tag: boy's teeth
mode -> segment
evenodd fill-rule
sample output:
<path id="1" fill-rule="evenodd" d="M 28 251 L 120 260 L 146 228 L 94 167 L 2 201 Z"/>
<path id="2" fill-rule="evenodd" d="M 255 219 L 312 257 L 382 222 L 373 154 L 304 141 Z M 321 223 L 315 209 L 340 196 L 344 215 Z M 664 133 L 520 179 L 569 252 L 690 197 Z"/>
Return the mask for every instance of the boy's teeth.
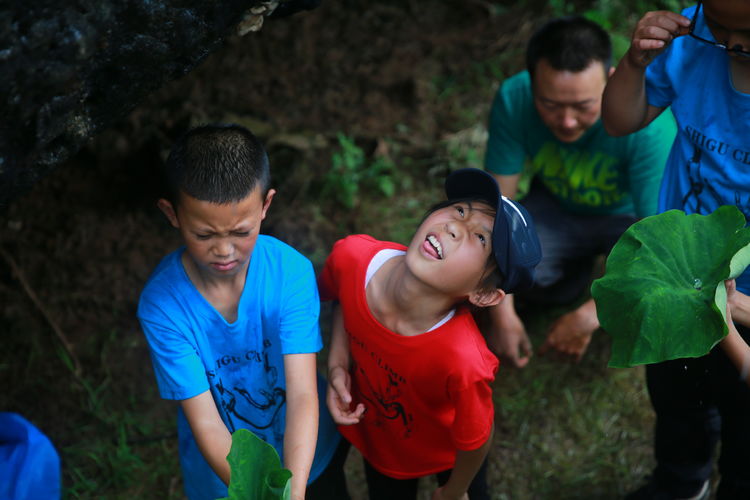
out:
<path id="1" fill-rule="evenodd" d="M 440 243 L 435 236 L 431 235 L 427 238 L 430 243 L 436 250 L 440 259 L 444 258 L 443 257 L 442 250 Z"/>

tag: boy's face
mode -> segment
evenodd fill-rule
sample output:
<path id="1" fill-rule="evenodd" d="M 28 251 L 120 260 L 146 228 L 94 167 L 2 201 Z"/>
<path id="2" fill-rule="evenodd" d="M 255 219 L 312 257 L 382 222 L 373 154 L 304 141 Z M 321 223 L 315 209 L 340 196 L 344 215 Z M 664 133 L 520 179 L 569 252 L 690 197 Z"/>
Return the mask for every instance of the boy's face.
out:
<path id="1" fill-rule="evenodd" d="M 465 298 L 478 288 L 482 279 L 486 273 L 487 262 L 490 257 L 492 249 L 491 239 L 494 217 L 489 215 L 491 208 L 484 203 L 473 202 L 470 207 L 468 203 L 457 203 L 434 212 L 425 219 L 416 232 L 407 250 L 406 263 L 410 270 L 418 279 L 435 288 L 458 299 Z"/>
<path id="2" fill-rule="evenodd" d="M 544 58 L 537 62 L 533 79 L 533 91 L 535 107 L 541 119 L 559 141 L 569 143 L 578 140 L 600 118 L 602 94 L 607 82 L 603 63 L 594 60 L 587 68 L 579 72 L 555 70 Z"/>
<path id="3" fill-rule="evenodd" d="M 219 204 L 199 200 L 180 192 L 179 205 L 175 207 L 167 200 L 159 200 L 159 208 L 165 213 L 171 224 L 179 230 L 185 243 L 188 254 L 197 271 L 202 275 L 209 278 L 220 278 L 233 276 L 246 271 L 263 220 L 271 203 L 275 190 L 269 190 L 264 199 L 260 187 L 256 187 L 248 196 L 239 202 Z"/>
<path id="4" fill-rule="evenodd" d="M 703 4 L 704 15 L 709 29 L 717 42 L 726 44 L 730 48 L 738 46 L 746 51 L 750 51 L 750 3 L 746 0 L 705 0 Z M 745 57 L 729 52 L 729 55 L 739 62 L 750 63 L 750 57 Z"/>

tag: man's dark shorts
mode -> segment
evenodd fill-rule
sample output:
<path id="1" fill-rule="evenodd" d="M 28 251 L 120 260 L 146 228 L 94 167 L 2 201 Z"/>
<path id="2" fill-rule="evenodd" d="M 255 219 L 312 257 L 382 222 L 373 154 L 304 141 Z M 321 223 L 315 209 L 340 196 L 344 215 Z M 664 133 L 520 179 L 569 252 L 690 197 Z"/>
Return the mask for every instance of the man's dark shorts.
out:
<path id="1" fill-rule="evenodd" d="M 540 240 L 543 256 L 535 271 L 535 285 L 531 290 L 519 294 L 520 298 L 534 302 L 545 304 L 565 304 L 571 302 L 581 295 L 590 283 L 596 257 L 602 255 L 606 256 L 624 231 L 637 219 L 632 215 L 581 215 L 566 211 L 552 194 L 539 182 L 534 182 L 528 194 L 520 201 L 533 217 Z"/>

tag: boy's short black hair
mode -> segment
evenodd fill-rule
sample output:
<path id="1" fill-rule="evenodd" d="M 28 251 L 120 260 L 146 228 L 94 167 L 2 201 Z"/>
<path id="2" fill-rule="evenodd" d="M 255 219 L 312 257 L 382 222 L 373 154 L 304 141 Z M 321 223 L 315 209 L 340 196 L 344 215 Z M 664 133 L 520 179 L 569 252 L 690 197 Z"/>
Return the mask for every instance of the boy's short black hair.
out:
<path id="1" fill-rule="evenodd" d="M 246 128 L 235 124 L 210 124 L 193 128 L 181 136 L 173 146 L 165 165 L 165 181 L 169 199 L 176 206 L 181 192 L 199 200 L 220 204 L 236 202 L 246 198 L 258 185 L 264 197 L 270 185 L 270 172 L 268 156 L 260 141 Z"/>
<path id="2" fill-rule="evenodd" d="M 555 70 L 562 71 L 579 72 L 587 68 L 593 61 L 601 61 L 606 75 L 612 63 L 612 45 L 608 33 L 598 24 L 581 16 L 569 16 L 550 20 L 536 31 L 529 40 L 526 53 L 526 65 L 533 82 L 536 66 L 541 59 L 545 59 Z"/>

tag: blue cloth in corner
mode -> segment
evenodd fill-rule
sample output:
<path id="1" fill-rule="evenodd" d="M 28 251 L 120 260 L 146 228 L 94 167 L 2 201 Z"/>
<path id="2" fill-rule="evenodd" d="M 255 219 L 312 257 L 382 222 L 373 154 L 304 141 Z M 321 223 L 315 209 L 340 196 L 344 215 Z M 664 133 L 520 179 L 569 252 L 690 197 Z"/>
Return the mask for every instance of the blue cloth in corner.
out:
<path id="1" fill-rule="evenodd" d="M 24 500 L 31 499 L 38 500 L 59 499 L 61 487 L 60 472 L 60 459 L 51 441 L 31 423 L 19 414 L 7 412 L 0 412 L 0 498 L 11 500 Z"/>

